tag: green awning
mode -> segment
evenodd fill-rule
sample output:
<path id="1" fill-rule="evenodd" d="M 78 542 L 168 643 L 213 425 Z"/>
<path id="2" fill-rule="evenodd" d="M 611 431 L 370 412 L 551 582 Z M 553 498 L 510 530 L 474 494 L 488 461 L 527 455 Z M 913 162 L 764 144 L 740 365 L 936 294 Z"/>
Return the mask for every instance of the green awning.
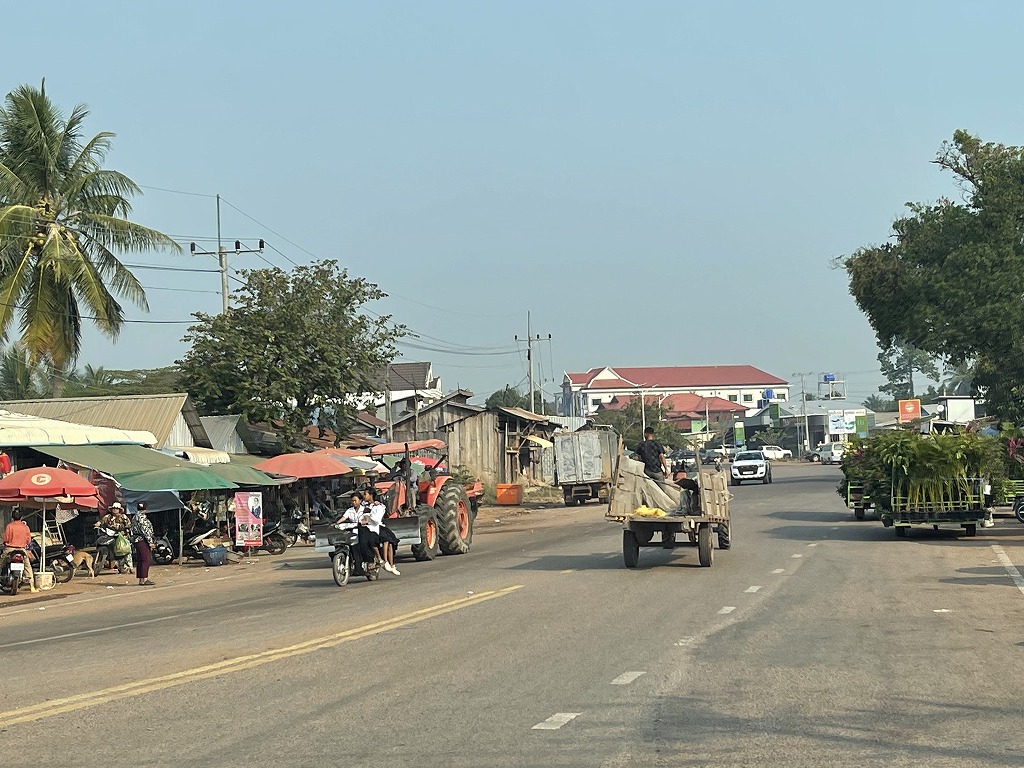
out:
<path id="1" fill-rule="evenodd" d="M 135 491 L 168 490 L 228 489 L 236 487 L 235 481 L 210 471 L 210 467 L 197 465 L 186 460 L 136 445 L 91 445 L 87 446 L 54 446 L 36 447 L 38 451 L 72 464 L 100 471 L 110 475 L 124 488 Z"/>
<path id="2" fill-rule="evenodd" d="M 203 467 L 193 466 L 168 467 L 137 472 L 119 473 L 113 476 L 124 489 L 135 491 L 150 491 L 171 490 L 184 491 L 233 489 L 238 487 L 235 483 L 227 481 Z"/>
<path id="3" fill-rule="evenodd" d="M 217 475 L 223 479 L 239 485 L 268 487 L 281 485 L 294 482 L 296 478 L 277 478 L 254 468 L 233 461 L 226 464 L 213 464 L 202 467 L 207 471 Z"/>

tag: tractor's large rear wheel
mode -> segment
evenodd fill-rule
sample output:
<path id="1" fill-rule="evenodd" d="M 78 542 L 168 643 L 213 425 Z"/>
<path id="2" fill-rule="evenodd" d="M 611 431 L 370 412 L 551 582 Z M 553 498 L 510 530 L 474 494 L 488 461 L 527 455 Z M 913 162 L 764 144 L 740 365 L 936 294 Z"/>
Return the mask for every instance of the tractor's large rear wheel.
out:
<path id="1" fill-rule="evenodd" d="M 463 486 L 450 480 L 441 486 L 434 506 L 437 522 L 440 551 L 444 554 L 463 554 L 468 552 L 472 539 L 473 518 L 469 499 Z"/>

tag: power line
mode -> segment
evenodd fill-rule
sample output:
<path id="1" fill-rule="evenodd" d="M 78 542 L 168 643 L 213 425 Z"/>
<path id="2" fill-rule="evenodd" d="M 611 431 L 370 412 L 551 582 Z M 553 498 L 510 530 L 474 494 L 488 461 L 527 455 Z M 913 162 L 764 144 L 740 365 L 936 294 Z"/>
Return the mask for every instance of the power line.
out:
<path id="1" fill-rule="evenodd" d="M 275 235 L 282 240 L 297 248 L 305 253 L 315 259 L 319 258 L 314 254 L 258 220 L 253 217 L 221 196 L 221 201 L 254 223 L 264 228 Z M 282 253 L 280 254 L 294 265 L 298 267 L 298 264 Z"/>
<path id="2" fill-rule="evenodd" d="M 180 190 L 139 184 L 140 189 L 145 189 L 181 195 L 205 198 L 214 199 L 217 195 Z"/>

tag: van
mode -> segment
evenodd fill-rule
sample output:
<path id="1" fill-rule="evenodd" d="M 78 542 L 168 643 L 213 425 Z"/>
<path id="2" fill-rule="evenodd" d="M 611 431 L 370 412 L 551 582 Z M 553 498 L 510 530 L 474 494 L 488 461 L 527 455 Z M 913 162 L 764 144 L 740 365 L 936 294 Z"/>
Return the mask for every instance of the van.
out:
<path id="1" fill-rule="evenodd" d="M 845 453 L 846 448 L 846 444 L 841 442 L 835 442 L 820 445 L 815 450 L 808 454 L 808 458 L 813 462 L 819 462 L 823 464 L 836 464 L 841 462 Z"/>

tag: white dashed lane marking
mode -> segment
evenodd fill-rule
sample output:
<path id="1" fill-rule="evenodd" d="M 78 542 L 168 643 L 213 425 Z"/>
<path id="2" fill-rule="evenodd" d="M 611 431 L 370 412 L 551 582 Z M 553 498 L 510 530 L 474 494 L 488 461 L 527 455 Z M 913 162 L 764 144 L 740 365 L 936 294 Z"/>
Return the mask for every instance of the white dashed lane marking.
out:
<path id="1" fill-rule="evenodd" d="M 645 671 L 630 671 L 622 674 L 611 681 L 611 685 L 627 685 L 633 682 L 640 677 L 645 674 Z"/>
<path id="2" fill-rule="evenodd" d="M 810 543 L 806 545 L 809 547 L 816 547 L 819 545 L 816 543 Z"/>
<path id="3" fill-rule="evenodd" d="M 755 593 L 759 591 L 762 587 L 759 585 L 754 585 L 756 586 L 751 586 L 746 589 L 744 593 Z"/>
<path id="4" fill-rule="evenodd" d="M 679 647 L 688 646 L 694 644 L 695 638 L 691 636 L 681 638 L 678 642 L 674 643 L 674 646 Z"/>
<path id="5" fill-rule="evenodd" d="M 533 726 L 532 730 L 557 730 L 582 714 L 578 712 L 566 712 L 564 713 L 557 713 L 553 715 L 546 720 Z"/>
<path id="6" fill-rule="evenodd" d="M 785 569 L 780 568 L 772 571 L 772 574 L 780 574 L 785 572 Z"/>
<path id="7" fill-rule="evenodd" d="M 736 609 L 735 606 L 725 606 L 719 610 L 718 614 L 722 615 L 731 613 Z"/>
<path id="8" fill-rule="evenodd" d="M 801 554 L 793 554 L 791 557 L 794 559 L 802 558 L 804 556 Z"/>

